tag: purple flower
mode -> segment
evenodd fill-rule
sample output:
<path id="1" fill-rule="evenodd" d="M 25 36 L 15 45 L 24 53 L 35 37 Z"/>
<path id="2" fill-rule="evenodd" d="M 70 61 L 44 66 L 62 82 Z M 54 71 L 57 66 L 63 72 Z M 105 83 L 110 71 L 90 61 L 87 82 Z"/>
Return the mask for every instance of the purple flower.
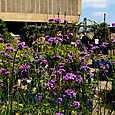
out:
<path id="1" fill-rule="evenodd" d="M 55 18 L 55 22 L 60 23 L 61 21 L 61 19 L 59 18 Z"/>
<path id="2" fill-rule="evenodd" d="M 49 82 L 51 83 L 55 83 L 56 81 L 57 80 L 53 79 Z"/>
<path id="3" fill-rule="evenodd" d="M 48 43 L 51 44 L 55 43 L 56 39 L 55 37 L 51 37 L 48 39 Z"/>
<path id="4" fill-rule="evenodd" d="M 61 56 L 53 56 L 52 59 L 61 59 Z"/>
<path id="5" fill-rule="evenodd" d="M 4 74 L 4 75 L 8 75 L 12 73 L 8 71 L 7 70 Z"/>
<path id="6" fill-rule="evenodd" d="M 58 37 L 63 38 L 63 36 L 60 32 L 58 35 Z"/>
<path id="7" fill-rule="evenodd" d="M 71 89 L 67 89 L 65 92 L 68 97 L 71 98 L 75 98 L 76 97 L 76 93 Z"/>
<path id="8" fill-rule="evenodd" d="M 81 62 L 86 62 L 86 59 L 84 58 L 79 58 Z"/>
<path id="9" fill-rule="evenodd" d="M 4 41 L 1 37 L 0 39 L 0 43 L 3 43 Z"/>
<path id="10" fill-rule="evenodd" d="M 40 101 L 42 98 L 42 93 L 37 93 L 37 99 Z"/>
<path id="11" fill-rule="evenodd" d="M 6 52 L 4 51 L 0 51 L 0 54 L 4 54 Z"/>
<path id="12" fill-rule="evenodd" d="M 63 98 L 58 98 L 57 103 L 61 104 L 63 100 L 61 99 Z"/>
<path id="13" fill-rule="evenodd" d="M 58 72 L 57 73 L 60 75 L 61 75 L 66 72 L 65 69 L 60 69 L 56 71 Z"/>
<path id="14" fill-rule="evenodd" d="M 49 35 L 48 35 L 47 36 L 46 34 L 45 39 L 47 42 L 50 37 Z"/>
<path id="15" fill-rule="evenodd" d="M 13 57 L 5 53 L 6 54 L 4 54 L 7 59 L 12 60 L 13 60 Z"/>
<path id="16" fill-rule="evenodd" d="M 47 20 L 49 21 L 47 22 L 53 22 L 55 20 L 52 18 Z"/>
<path id="17" fill-rule="evenodd" d="M 94 46 L 90 49 L 92 50 L 99 49 L 99 47 L 98 46 Z"/>
<path id="18" fill-rule="evenodd" d="M 10 73 L 8 70 L 7 72 L 5 68 L 1 68 L 0 70 L 0 74 L 9 75 Z"/>
<path id="19" fill-rule="evenodd" d="M 36 36 L 32 35 L 28 37 L 31 39 L 31 38 L 34 39 L 35 37 Z"/>
<path id="20" fill-rule="evenodd" d="M 57 39 L 61 44 L 63 41 L 63 39 L 59 37 L 57 37 Z"/>
<path id="21" fill-rule="evenodd" d="M 51 81 L 50 79 L 50 83 L 49 81 L 45 86 L 46 88 L 50 90 L 55 88 L 55 85 L 56 81 L 57 80 L 53 79 Z"/>
<path id="22" fill-rule="evenodd" d="M 64 39 L 66 40 L 70 40 L 69 39 L 68 35 L 64 35 Z"/>
<path id="23" fill-rule="evenodd" d="M 28 46 L 24 46 L 23 48 L 28 50 L 29 47 Z"/>
<path id="24" fill-rule="evenodd" d="M 115 65 L 115 61 L 113 61 L 112 64 Z"/>
<path id="25" fill-rule="evenodd" d="M 93 44 L 89 44 L 89 46 L 93 47 Z"/>
<path id="26" fill-rule="evenodd" d="M 22 65 L 18 68 L 21 70 L 25 71 L 31 68 L 29 67 L 31 66 L 24 64 L 26 65 Z"/>
<path id="27" fill-rule="evenodd" d="M 81 75 L 78 75 L 77 79 L 78 83 L 82 83 L 83 81 L 83 79 Z"/>
<path id="28" fill-rule="evenodd" d="M 65 19 L 64 22 L 64 24 L 68 24 L 68 20 Z"/>
<path id="29" fill-rule="evenodd" d="M 80 44 L 81 41 L 79 40 L 74 41 L 77 43 L 75 44 Z"/>
<path id="30" fill-rule="evenodd" d="M 108 47 L 106 46 L 110 43 L 104 42 L 99 46 L 101 47 L 105 47 L 103 48 Z"/>
<path id="31" fill-rule="evenodd" d="M 80 70 L 89 70 L 91 68 L 88 66 L 81 66 Z"/>
<path id="32" fill-rule="evenodd" d="M 115 26 L 115 23 L 112 23 L 112 26 Z"/>
<path id="33" fill-rule="evenodd" d="M 47 62 L 47 60 L 45 59 L 39 59 L 34 62 L 38 63 L 42 63 L 46 64 Z"/>
<path id="34" fill-rule="evenodd" d="M 114 40 L 113 38 L 112 43 L 115 43 L 115 39 Z"/>
<path id="35" fill-rule="evenodd" d="M 67 73 L 66 76 L 63 76 L 63 80 L 66 81 L 71 80 L 75 80 L 76 76 L 75 74 L 71 73 Z"/>
<path id="36" fill-rule="evenodd" d="M 53 84 L 55 83 L 49 82 L 44 86 L 49 90 L 54 89 L 55 85 Z"/>
<path id="37" fill-rule="evenodd" d="M 61 113 L 57 113 L 54 115 L 64 115 Z"/>
<path id="38" fill-rule="evenodd" d="M 14 50 L 14 48 L 10 46 L 8 47 L 7 48 L 6 46 L 5 51 L 13 52 Z"/>
<path id="39" fill-rule="evenodd" d="M 93 53 L 93 50 L 89 50 L 90 53 Z"/>
<path id="40" fill-rule="evenodd" d="M 25 45 L 25 42 L 19 42 L 17 47 L 20 49 L 23 49 Z"/>
<path id="41" fill-rule="evenodd" d="M 78 101 L 74 101 L 73 104 L 72 108 L 73 107 L 76 108 L 74 107 L 80 108 L 80 103 Z"/>
<path id="42" fill-rule="evenodd" d="M 81 52 L 79 53 L 80 57 L 82 55 L 87 55 L 89 53 L 87 52 Z"/>
<path id="43" fill-rule="evenodd" d="M 6 71 L 6 69 L 5 68 L 1 68 L 0 70 L 0 74 L 4 74 Z"/>
<path id="44" fill-rule="evenodd" d="M 92 72 L 88 72 L 87 74 L 90 78 L 94 78 L 94 76 Z"/>
<path id="45" fill-rule="evenodd" d="M 60 62 L 59 64 L 59 68 L 64 68 L 65 63 Z"/>

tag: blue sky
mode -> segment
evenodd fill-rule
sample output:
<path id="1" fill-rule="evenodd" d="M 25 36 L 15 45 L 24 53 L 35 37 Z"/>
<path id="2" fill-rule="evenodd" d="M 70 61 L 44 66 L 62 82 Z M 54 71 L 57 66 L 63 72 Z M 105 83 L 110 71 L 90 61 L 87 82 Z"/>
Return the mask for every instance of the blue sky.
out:
<path id="1" fill-rule="evenodd" d="M 84 18 L 87 18 L 95 21 L 99 23 L 103 22 L 104 13 L 106 13 L 106 22 L 111 25 L 114 21 L 115 23 L 115 0 L 82 0 L 82 14 L 80 20 L 81 21 L 83 21 Z"/>

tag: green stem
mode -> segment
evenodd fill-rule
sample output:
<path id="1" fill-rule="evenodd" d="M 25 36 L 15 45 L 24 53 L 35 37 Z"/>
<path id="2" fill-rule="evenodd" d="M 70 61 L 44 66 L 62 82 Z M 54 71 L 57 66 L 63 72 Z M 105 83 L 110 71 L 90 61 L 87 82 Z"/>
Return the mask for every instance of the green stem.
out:
<path id="1" fill-rule="evenodd" d="M 14 56 L 12 69 L 12 75 L 10 83 L 11 81 L 11 87 L 10 88 L 11 92 L 10 96 L 11 94 L 11 96 L 10 100 L 11 98 L 10 102 L 11 100 L 10 107 L 10 112 L 12 115 L 12 108 L 13 96 L 12 92 L 14 83 L 16 78 L 14 76 L 14 69 L 15 61 L 18 50 L 17 48 L 15 55 Z"/>

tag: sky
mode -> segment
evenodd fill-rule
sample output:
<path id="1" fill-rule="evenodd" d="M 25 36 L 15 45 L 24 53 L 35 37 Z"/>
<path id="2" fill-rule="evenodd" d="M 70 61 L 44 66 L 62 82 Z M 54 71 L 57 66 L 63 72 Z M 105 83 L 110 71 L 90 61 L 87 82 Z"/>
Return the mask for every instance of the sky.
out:
<path id="1" fill-rule="evenodd" d="M 87 18 L 97 22 L 98 23 L 100 23 L 104 21 L 104 13 L 106 13 L 106 22 L 111 25 L 113 23 L 115 23 L 115 0 L 82 0 L 82 14 L 80 20 L 81 21 L 83 21 L 84 18 Z"/>

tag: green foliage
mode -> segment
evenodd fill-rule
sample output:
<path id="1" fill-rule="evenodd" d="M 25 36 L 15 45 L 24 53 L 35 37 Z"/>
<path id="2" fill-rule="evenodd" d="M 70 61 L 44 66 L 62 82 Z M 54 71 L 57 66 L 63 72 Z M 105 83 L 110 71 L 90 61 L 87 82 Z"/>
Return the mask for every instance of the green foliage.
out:
<path id="1" fill-rule="evenodd" d="M 2 35 L 2 39 L 3 38 L 5 43 L 10 42 L 8 41 L 13 40 L 13 38 L 8 31 L 8 28 L 6 27 L 6 23 L 0 19 L 0 34 Z"/>
<path id="2" fill-rule="evenodd" d="M 108 23 L 102 23 L 98 24 L 94 24 L 92 27 L 96 38 L 97 38 L 101 41 L 99 42 L 108 42 L 110 38 L 110 29 L 107 24 Z"/>

